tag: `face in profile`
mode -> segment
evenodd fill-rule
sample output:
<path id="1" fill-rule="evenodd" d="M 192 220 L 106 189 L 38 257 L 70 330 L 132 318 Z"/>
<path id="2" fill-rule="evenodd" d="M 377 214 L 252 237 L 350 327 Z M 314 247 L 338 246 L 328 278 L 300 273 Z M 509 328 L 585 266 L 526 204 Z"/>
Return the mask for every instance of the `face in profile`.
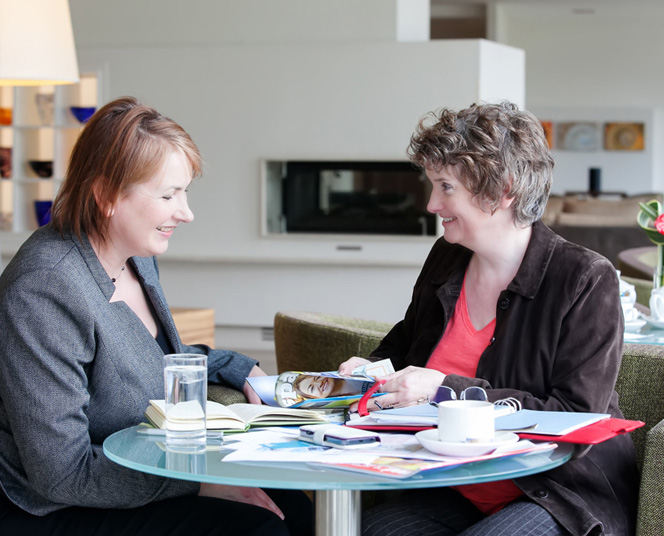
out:
<path id="1" fill-rule="evenodd" d="M 322 376 L 305 376 L 298 382 L 297 389 L 303 397 L 310 398 L 325 398 L 330 396 L 335 386 L 335 380 L 336 379 Z"/>
<path id="2" fill-rule="evenodd" d="M 109 226 L 109 233 L 115 245 L 132 255 L 148 257 L 161 254 L 167 250 L 169 239 L 179 224 L 193 221 L 193 214 L 189 208 L 187 198 L 187 190 L 192 180 L 191 165 L 182 151 L 174 150 L 165 160 L 160 171 L 148 180 L 133 187 L 116 202 Z"/>

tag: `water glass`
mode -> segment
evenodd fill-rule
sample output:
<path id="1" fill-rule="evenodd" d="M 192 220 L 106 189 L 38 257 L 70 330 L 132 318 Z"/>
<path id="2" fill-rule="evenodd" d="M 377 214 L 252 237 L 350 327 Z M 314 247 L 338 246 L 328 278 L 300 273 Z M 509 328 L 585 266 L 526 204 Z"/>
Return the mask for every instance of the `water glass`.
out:
<path id="1" fill-rule="evenodd" d="M 166 443 L 168 447 L 175 448 L 188 452 L 193 452 L 205 449 L 206 439 L 207 362 L 207 356 L 198 354 L 166 354 L 164 358 L 166 437 Z"/>

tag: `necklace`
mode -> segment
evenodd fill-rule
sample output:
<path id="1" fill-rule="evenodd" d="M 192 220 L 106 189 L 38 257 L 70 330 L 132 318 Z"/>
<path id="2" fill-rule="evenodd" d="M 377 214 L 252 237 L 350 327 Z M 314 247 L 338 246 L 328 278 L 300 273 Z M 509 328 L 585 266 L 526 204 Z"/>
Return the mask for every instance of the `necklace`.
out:
<path id="1" fill-rule="evenodd" d="M 121 269 L 121 271 L 117 278 L 111 278 L 112 283 L 116 283 L 116 282 L 124 271 L 125 271 L 126 267 L 124 264 Z"/>

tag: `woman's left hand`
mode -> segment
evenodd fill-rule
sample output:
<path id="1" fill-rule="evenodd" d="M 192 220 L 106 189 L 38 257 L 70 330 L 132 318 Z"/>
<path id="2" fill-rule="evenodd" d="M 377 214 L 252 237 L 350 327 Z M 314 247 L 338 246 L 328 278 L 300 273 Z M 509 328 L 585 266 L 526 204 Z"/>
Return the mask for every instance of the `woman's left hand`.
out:
<path id="1" fill-rule="evenodd" d="M 388 409 L 394 407 L 401 407 L 423 403 L 433 398 L 438 388 L 445 378 L 445 374 L 437 370 L 419 367 L 410 366 L 382 378 L 386 380 L 385 384 L 381 386 L 380 391 L 388 394 L 372 399 L 367 406 L 369 410 Z"/>
<path id="2" fill-rule="evenodd" d="M 260 398 L 249 384 L 246 381 L 243 388 L 243 392 L 247 399 L 249 403 L 258 405 L 262 404 L 262 400 Z M 251 370 L 248 376 L 250 377 L 257 376 L 266 376 L 267 374 L 259 367 L 256 364 Z"/>

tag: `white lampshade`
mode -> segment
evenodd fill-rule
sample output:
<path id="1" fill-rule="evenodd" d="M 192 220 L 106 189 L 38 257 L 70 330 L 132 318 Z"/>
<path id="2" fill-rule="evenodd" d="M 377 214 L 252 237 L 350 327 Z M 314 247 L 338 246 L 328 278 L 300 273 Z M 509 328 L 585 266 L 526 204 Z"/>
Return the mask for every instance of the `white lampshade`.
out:
<path id="1" fill-rule="evenodd" d="M 0 0 L 0 85 L 13 85 L 24 86 L 66 84 L 79 82 L 79 75 L 68 0 Z"/>

